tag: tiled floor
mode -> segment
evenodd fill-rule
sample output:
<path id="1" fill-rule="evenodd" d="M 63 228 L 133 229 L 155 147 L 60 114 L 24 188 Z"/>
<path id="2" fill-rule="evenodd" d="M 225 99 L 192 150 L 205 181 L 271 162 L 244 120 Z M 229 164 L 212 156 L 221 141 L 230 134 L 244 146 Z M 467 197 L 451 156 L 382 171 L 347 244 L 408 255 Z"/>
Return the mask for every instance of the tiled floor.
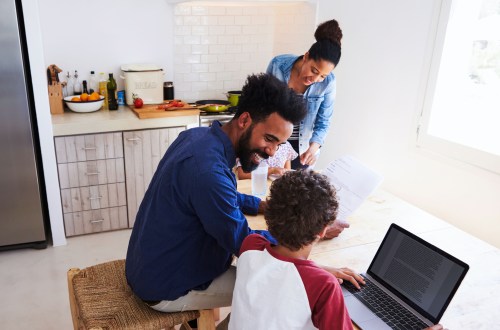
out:
<path id="1" fill-rule="evenodd" d="M 121 258 L 125 258 L 131 230 L 121 230 L 119 231 L 69 238 L 67 246 L 55 247 L 51 246 L 43 250 L 26 249 L 0 252 L 0 329 L 72 329 L 72 323 L 68 297 L 66 274 L 67 270 L 72 267 L 83 268 L 99 263 Z M 224 309 L 221 316 L 225 317 Z"/>

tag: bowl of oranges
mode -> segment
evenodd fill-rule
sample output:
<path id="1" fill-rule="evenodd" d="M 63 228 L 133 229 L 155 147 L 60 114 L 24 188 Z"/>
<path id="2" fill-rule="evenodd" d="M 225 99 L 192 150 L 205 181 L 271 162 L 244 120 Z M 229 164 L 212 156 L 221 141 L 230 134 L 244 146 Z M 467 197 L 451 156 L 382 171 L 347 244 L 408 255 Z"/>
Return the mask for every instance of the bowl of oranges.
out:
<path id="1" fill-rule="evenodd" d="M 92 94 L 83 93 L 80 95 L 76 95 L 64 97 L 64 100 L 69 109 L 75 112 L 92 112 L 97 111 L 101 109 L 104 102 L 104 96 L 102 96 L 96 92 L 90 93 Z"/>

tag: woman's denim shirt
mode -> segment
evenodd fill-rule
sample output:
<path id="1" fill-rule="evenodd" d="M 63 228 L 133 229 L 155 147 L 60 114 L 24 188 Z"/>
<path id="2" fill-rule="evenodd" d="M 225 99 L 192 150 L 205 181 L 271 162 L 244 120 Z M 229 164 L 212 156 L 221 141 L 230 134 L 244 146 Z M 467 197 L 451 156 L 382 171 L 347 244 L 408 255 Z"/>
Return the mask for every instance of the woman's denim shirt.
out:
<path id="1" fill-rule="evenodd" d="M 330 125 L 330 120 L 333 114 L 333 109 L 336 92 L 336 81 L 332 71 L 322 82 L 313 83 L 304 94 L 304 98 L 307 103 L 307 114 L 304 120 L 300 122 L 299 139 L 299 149 L 301 155 L 308 149 L 311 142 L 317 142 L 322 146 Z M 288 83 L 290 78 L 291 71 L 294 63 L 300 56 L 286 54 L 277 56 L 272 59 L 267 69 L 267 73 L 271 74 L 283 82 Z"/>

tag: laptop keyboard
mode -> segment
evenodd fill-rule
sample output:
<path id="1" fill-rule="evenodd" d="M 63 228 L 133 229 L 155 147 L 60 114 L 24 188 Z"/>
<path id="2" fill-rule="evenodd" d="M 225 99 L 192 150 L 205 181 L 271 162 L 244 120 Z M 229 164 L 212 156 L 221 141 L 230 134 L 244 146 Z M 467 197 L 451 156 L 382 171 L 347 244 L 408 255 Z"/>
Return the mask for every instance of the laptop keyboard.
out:
<path id="1" fill-rule="evenodd" d="M 413 314 L 364 276 L 366 284 L 365 286 L 361 286 L 360 290 L 356 289 L 350 282 L 344 281 L 343 286 L 358 299 L 364 303 L 367 307 L 379 317 L 388 325 L 393 329 L 401 329 L 403 330 L 416 329 L 420 330 L 429 327 Z"/>

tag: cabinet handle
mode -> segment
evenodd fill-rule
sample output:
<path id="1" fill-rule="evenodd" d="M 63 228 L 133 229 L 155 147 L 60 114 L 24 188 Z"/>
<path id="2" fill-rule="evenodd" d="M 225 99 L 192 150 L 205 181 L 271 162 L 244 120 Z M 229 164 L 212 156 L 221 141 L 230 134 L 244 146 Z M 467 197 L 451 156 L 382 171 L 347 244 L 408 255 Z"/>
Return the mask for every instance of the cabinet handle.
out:
<path id="1" fill-rule="evenodd" d="M 127 141 L 141 141 L 141 139 L 139 138 L 127 138 Z"/>
<path id="2" fill-rule="evenodd" d="M 90 220 L 90 223 L 99 223 L 104 221 L 104 219 L 100 219 L 96 220 Z"/>
<path id="3" fill-rule="evenodd" d="M 99 172 L 86 172 L 85 175 L 90 176 L 94 175 L 98 175 L 101 173 Z"/>
<path id="4" fill-rule="evenodd" d="M 82 150 L 95 150 L 98 148 L 96 147 L 83 147 Z"/>
<path id="5" fill-rule="evenodd" d="M 93 200 L 100 199 L 103 197 L 101 196 L 97 196 L 99 197 L 89 197 L 89 200 Z"/>

